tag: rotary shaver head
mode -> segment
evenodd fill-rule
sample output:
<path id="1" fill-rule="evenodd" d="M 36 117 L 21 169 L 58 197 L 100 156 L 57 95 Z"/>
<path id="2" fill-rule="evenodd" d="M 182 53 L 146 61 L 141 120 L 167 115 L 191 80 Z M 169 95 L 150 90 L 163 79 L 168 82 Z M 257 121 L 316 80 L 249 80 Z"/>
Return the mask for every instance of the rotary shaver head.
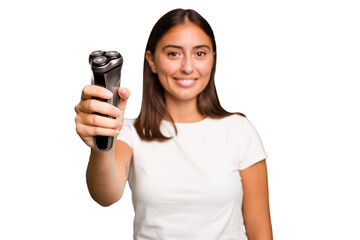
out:
<path id="1" fill-rule="evenodd" d="M 89 57 L 89 64 L 91 65 L 92 69 L 95 73 L 105 73 L 119 66 L 123 63 L 123 59 L 120 53 L 116 51 L 106 51 L 98 50 L 92 52 Z"/>

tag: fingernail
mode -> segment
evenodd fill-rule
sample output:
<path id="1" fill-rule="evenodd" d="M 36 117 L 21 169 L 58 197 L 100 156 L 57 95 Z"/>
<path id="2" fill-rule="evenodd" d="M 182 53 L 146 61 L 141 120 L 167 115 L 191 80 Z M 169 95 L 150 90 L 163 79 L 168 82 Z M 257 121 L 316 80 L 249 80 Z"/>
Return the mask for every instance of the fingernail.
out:
<path id="1" fill-rule="evenodd" d="M 116 113 L 116 117 L 119 117 L 121 115 L 121 111 L 119 110 L 117 110 Z"/>
<path id="2" fill-rule="evenodd" d="M 123 93 L 121 94 L 126 94 L 127 92 L 125 88 L 121 88 L 120 91 Z"/>

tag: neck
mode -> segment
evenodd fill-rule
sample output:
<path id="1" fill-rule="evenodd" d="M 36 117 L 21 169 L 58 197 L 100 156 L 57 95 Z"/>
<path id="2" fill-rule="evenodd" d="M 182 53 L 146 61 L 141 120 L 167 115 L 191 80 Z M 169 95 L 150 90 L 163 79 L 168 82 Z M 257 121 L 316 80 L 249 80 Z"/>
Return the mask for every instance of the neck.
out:
<path id="1" fill-rule="evenodd" d="M 169 113 L 175 122 L 180 123 L 186 123 L 195 122 L 203 120 L 206 116 L 201 115 L 197 107 L 197 100 L 196 98 L 191 100 L 185 101 L 180 101 L 182 100 L 174 101 L 175 100 L 170 101 L 167 98 L 166 105 L 167 109 Z"/>

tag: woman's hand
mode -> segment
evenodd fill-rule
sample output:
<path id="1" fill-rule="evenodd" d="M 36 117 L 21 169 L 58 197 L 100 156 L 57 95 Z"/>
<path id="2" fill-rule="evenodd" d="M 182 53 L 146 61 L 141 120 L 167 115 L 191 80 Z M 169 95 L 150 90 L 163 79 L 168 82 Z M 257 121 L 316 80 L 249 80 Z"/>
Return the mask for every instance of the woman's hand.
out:
<path id="1" fill-rule="evenodd" d="M 88 85 L 83 88 L 80 102 L 75 107 L 76 115 L 75 119 L 76 125 L 76 131 L 80 137 L 89 147 L 94 148 L 95 146 L 94 136 L 98 135 L 115 137 L 119 134 L 123 124 L 125 110 L 127 101 L 130 95 L 130 91 L 125 88 L 119 88 L 118 93 L 120 97 L 117 108 L 111 104 L 94 99 L 94 97 L 105 99 L 111 99 L 113 95 L 110 91 L 102 87 L 93 85 Z M 94 114 L 94 112 L 114 117 L 115 119 Z"/>

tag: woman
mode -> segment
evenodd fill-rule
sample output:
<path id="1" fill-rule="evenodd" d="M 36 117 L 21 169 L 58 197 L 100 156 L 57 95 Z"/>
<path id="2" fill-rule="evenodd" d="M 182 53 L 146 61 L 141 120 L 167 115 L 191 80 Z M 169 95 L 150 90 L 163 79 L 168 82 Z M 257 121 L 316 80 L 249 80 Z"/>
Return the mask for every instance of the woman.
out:
<path id="1" fill-rule="evenodd" d="M 267 157 L 257 132 L 244 115 L 239 113 L 232 114 L 222 109 L 217 96 L 214 81 L 216 61 L 216 48 L 215 39 L 210 25 L 196 11 L 177 9 L 166 13 L 155 25 L 150 35 L 145 53 L 144 68 L 143 98 L 141 112 L 136 120 L 124 120 L 124 113 L 130 93 L 126 88 L 119 88 L 120 101 L 117 108 L 109 104 L 96 100 L 92 97 L 111 98 L 111 94 L 106 89 L 95 86 L 84 86 L 81 102 L 75 107 L 77 113 L 76 122 L 77 133 L 91 149 L 90 159 L 87 171 L 87 182 L 90 193 L 94 200 L 103 206 L 109 206 L 121 198 L 127 179 L 132 192 L 135 213 L 134 226 L 134 239 L 262 239 L 272 239 L 272 233 L 269 209 L 267 174 L 265 159 Z M 114 148 L 108 152 L 96 150 L 93 139 L 95 135 L 115 136 L 119 135 Z M 91 113 L 96 112 L 116 117 L 116 119 L 106 118 Z"/>

